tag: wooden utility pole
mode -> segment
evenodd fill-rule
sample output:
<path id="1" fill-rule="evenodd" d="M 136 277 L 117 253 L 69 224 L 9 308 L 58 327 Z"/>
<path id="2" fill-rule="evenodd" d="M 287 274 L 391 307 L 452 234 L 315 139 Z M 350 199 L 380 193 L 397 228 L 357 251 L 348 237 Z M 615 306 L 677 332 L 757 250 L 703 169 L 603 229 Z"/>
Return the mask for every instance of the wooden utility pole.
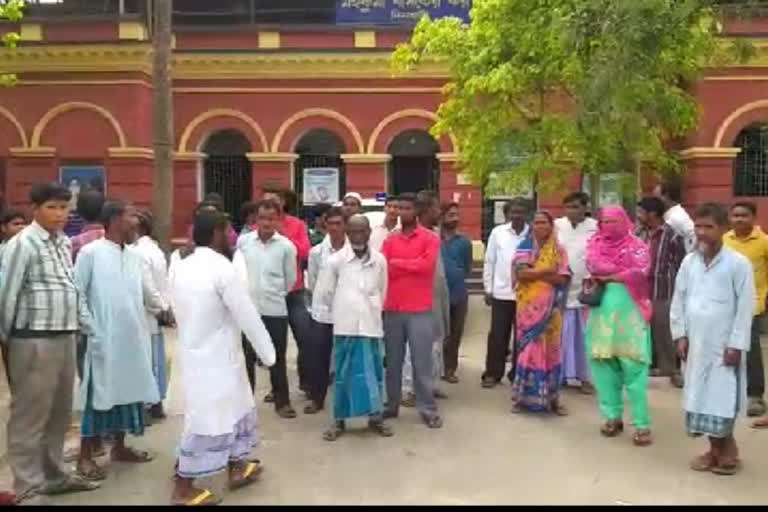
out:
<path id="1" fill-rule="evenodd" d="M 173 109 L 170 71 L 171 63 L 172 29 L 172 0 L 153 0 L 152 5 L 152 16 L 153 28 L 152 32 L 153 50 L 153 141 L 155 169 L 153 180 L 152 208 L 154 213 L 156 234 L 161 246 L 168 252 L 171 247 L 172 217 L 173 207 L 173 156 L 172 152 L 173 136 Z"/>

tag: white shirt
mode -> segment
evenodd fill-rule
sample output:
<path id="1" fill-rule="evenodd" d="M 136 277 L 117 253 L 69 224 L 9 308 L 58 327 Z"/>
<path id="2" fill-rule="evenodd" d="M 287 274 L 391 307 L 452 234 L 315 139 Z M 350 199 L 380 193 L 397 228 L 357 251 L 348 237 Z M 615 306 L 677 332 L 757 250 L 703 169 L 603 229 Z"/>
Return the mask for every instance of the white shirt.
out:
<path id="1" fill-rule="evenodd" d="M 483 273 L 483 281 L 485 293 L 490 295 L 499 300 L 515 300 L 516 296 L 511 265 L 518 246 L 528 233 L 529 227 L 527 223 L 519 235 L 513 228 L 511 222 L 498 226 L 493 229 L 489 237 L 485 254 Z"/>
<path id="2" fill-rule="evenodd" d="M 246 415 L 255 410 L 255 402 L 247 378 L 241 340 L 241 329 L 262 362 L 269 366 L 275 364 L 276 356 L 270 337 L 261 320 L 260 314 L 249 299 L 245 286 L 236 276 L 234 266 L 227 258 L 207 247 L 198 247 L 192 254 L 183 259 L 174 260 L 169 277 L 171 299 L 178 326 L 177 354 L 172 370 L 181 374 L 181 380 L 172 378 L 183 390 L 176 389 L 172 391 L 182 394 L 185 420 L 184 433 L 211 436 L 231 434 L 236 423 Z"/>
<path id="3" fill-rule="evenodd" d="M 595 219 L 587 217 L 575 227 L 567 217 L 555 219 L 555 226 L 558 239 L 566 251 L 571 272 L 571 280 L 566 307 L 571 308 L 580 308 L 584 306 L 579 302 L 578 297 L 582 289 L 583 280 L 589 276 L 586 267 L 586 251 L 587 241 L 598 231 L 598 224 Z"/>
<path id="4" fill-rule="evenodd" d="M 163 252 L 155 241 L 150 236 L 142 236 L 136 242 L 135 247 L 144 259 L 144 269 L 146 274 L 151 278 L 149 285 L 159 294 L 164 311 L 170 308 L 169 307 L 167 266 L 165 256 Z M 149 329 L 151 334 L 158 334 L 160 330 L 156 315 L 147 310 L 146 316 Z"/>
<path id="5" fill-rule="evenodd" d="M 382 312 L 387 290 L 387 263 L 383 255 L 377 251 L 369 250 L 363 259 L 358 258 L 349 245 L 329 257 L 326 265 L 322 270 L 313 297 L 312 310 L 331 310 L 335 335 L 383 338 Z"/>
<path id="6" fill-rule="evenodd" d="M 395 231 L 400 228 L 400 221 L 399 218 L 394 228 L 390 230 L 384 223 L 372 227 L 369 242 L 369 247 L 375 251 L 381 251 L 384 241 Z"/>
<path id="7" fill-rule="evenodd" d="M 326 264 L 329 257 L 341 250 L 349 246 L 349 242 L 345 235 L 344 245 L 338 250 L 334 249 L 330 241 L 330 237 L 326 236 L 323 242 L 312 248 L 309 254 L 307 274 L 307 288 L 311 295 L 315 288 L 319 275 Z M 311 316 L 315 321 L 326 324 L 333 324 L 332 316 L 330 311 L 323 308 L 316 311 L 311 307 L 312 302 L 310 297 L 309 301 Z"/>
<path id="8" fill-rule="evenodd" d="M 664 214 L 664 221 L 668 224 L 679 234 L 683 237 L 687 252 L 691 252 L 695 248 L 696 242 L 695 230 L 693 221 L 684 208 L 679 203 L 667 210 Z"/>
<path id="9" fill-rule="evenodd" d="M 238 243 L 238 247 L 233 259 L 235 270 L 240 279 L 247 284 L 249 293 L 255 305 L 262 315 L 273 317 L 287 317 L 287 309 L 285 298 L 295 284 L 297 277 L 297 267 L 296 248 L 288 238 L 276 233 L 264 243 L 258 235 L 258 231 L 254 231 L 242 236 Z"/>

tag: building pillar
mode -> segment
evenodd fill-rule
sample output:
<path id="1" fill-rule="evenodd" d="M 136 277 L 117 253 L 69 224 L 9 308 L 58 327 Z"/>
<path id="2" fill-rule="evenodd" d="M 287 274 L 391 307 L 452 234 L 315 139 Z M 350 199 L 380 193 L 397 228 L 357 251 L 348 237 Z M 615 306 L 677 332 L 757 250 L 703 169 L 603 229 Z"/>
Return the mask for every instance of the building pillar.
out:
<path id="1" fill-rule="evenodd" d="M 144 209 L 151 208 L 152 200 L 152 192 L 154 176 L 154 152 L 147 148 L 121 148 L 108 148 L 108 157 L 105 164 L 106 193 L 108 197 L 132 202 L 137 208 Z"/>
<path id="2" fill-rule="evenodd" d="M 683 181 L 684 188 L 683 193 L 684 206 L 690 210 L 703 202 L 712 201 L 728 204 L 733 201 L 733 161 L 741 150 L 740 148 L 704 148 L 696 147 L 681 151 L 680 155 L 685 165 L 686 169 Z"/>
<path id="3" fill-rule="evenodd" d="M 377 193 L 387 193 L 388 189 L 387 182 L 387 168 L 392 156 L 388 154 L 342 154 L 341 157 L 345 164 L 346 178 L 346 190 L 349 192 L 356 192 L 366 199 L 375 198 Z"/>
<path id="4" fill-rule="evenodd" d="M 252 163 L 252 176 L 253 198 L 260 198 L 263 188 L 283 188 L 288 189 L 292 188 L 294 169 L 294 163 L 298 156 L 296 153 L 247 153 L 246 156 Z"/>
<path id="5" fill-rule="evenodd" d="M 459 202 L 460 220 L 459 230 L 473 241 L 480 241 L 482 234 L 482 189 L 472 184 L 466 176 L 462 175 L 458 163 L 458 155 L 454 153 L 438 153 L 437 158 L 440 162 L 440 196 L 442 202 Z"/>
<path id="6" fill-rule="evenodd" d="M 174 238 L 173 243 L 178 244 L 176 238 L 186 238 L 188 228 L 192 221 L 193 211 L 200 199 L 201 193 L 199 180 L 205 154 L 194 152 L 187 153 L 175 153 L 174 158 L 174 194 L 172 232 Z"/>
<path id="7" fill-rule="evenodd" d="M 50 182 L 59 182 L 59 177 L 56 154 L 56 149 L 51 147 L 37 147 L 35 148 L 10 148 L 10 156 L 7 162 L 6 171 L 6 200 L 9 207 L 18 208 L 26 207 L 30 204 L 29 197 L 30 188 L 37 183 Z"/>

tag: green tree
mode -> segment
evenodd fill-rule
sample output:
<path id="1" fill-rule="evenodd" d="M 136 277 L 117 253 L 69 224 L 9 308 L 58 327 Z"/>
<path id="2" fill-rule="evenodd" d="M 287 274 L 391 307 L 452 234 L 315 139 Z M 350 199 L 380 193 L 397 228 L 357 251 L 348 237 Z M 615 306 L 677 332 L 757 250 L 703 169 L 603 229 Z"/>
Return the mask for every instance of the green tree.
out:
<path id="1" fill-rule="evenodd" d="M 717 36 L 721 27 L 715 2 L 706 0 L 475 0 L 468 25 L 453 17 L 432 21 L 425 17 L 417 25 L 410 41 L 399 46 L 391 59 L 395 73 L 403 73 L 425 60 L 445 60 L 450 76 L 432 133 L 437 137 L 452 132 L 458 140 L 464 170 L 478 185 L 496 181 L 498 188 L 509 190 L 534 181 L 549 190 L 561 184 L 564 178 L 577 169 L 587 174 L 624 173 L 631 183 L 640 164 L 665 174 L 681 169 L 669 143 L 691 131 L 697 124 L 697 105 L 689 89 L 708 66 L 751 55 L 749 44 L 730 44 Z"/>
<path id="2" fill-rule="evenodd" d="M 17 22 L 22 19 L 23 0 L 0 0 L 0 20 L 13 22 Z M 20 38 L 18 33 L 12 32 L 7 32 L 2 35 L 2 42 L 5 47 L 10 48 L 15 48 Z M 5 86 L 13 86 L 16 82 L 16 75 L 8 73 L 0 73 L 0 85 Z"/>

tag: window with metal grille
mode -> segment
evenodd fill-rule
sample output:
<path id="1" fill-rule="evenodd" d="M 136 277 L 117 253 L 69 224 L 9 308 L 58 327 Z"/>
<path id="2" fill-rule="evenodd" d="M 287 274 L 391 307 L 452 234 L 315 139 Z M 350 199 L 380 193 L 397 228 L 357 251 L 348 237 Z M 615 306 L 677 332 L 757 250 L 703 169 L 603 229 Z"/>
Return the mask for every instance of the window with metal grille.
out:
<path id="1" fill-rule="evenodd" d="M 735 141 L 734 146 L 742 149 L 734 161 L 733 170 L 734 196 L 768 196 L 768 123 L 760 123 L 751 125 L 740 132 Z"/>

